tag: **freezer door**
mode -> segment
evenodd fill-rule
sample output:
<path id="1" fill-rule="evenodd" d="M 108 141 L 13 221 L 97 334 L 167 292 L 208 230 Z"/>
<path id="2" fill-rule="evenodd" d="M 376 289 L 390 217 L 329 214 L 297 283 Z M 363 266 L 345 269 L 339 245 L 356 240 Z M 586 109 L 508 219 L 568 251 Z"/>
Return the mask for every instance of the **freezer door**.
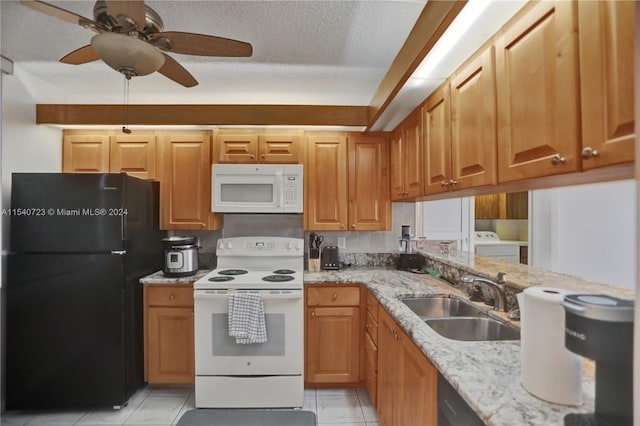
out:
<path id="1" fill-rule="evenodd" d="M 124 256 L 110 255 L 11 255 L 8 259 L 8 272 L 6 290 L 6 409 L 38 409 L 100 407 L 110 407 L 124 404 L 128 397 L 126 389 L 127 361 L 132 349 L 125 343 L 124 328 L 133 326 L 126 322 L 123 308 L 125 296 L 122 284 Z M 136 333 L 141 338 L 141 326 L 138 322 Z M 137 370 L 142 374 L 142 364 Z"/>
<path id="2" fill-rule="evenodd" d="M 12 178 L 11 207 L 8 211 L 11 216 L 10 248 L 12 252 L 29 253 L 99 253 L 124 250 L 124 220 L 128 212 L 124 207 L 124 201 L 126 174 L 73 174 L 51 173 L 13 173 Z"/>

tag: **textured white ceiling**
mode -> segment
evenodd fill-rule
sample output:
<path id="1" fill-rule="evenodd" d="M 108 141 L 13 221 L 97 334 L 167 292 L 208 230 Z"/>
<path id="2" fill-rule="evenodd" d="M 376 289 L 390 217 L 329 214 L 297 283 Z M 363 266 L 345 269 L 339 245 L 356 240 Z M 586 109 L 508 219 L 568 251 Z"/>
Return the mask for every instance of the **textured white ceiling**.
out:
<path id="1" fill-rule="evenodd" d="M 193 88 L 184 88 L 158 74 L 131 79 L 130 103 L 199 103 L 368 105 L 372 97 L 423 8 L 426 0 L 295 1 L 176 1 L 146 0 L 148 4 L 163 18 L 165 30 L 208 34 L 246 41 L 253 45 L 254 53 L 251 58 L 213 58 L 171 54 L 201 83 Z M 14 62 L 16 70 L 27 83 L 37 103 L 119 103 L 123 101 L 124 78 L 101 62 L 73 66 L 57 62 L 65 54 L 89 43 L 93 33 L 80 27 L 42 14 L 13 1 L 1 0 L 0 5 L 1 28 L 0 52 Z M 93 19 L 93 1 L 50 1 L 54 5 Z"/>

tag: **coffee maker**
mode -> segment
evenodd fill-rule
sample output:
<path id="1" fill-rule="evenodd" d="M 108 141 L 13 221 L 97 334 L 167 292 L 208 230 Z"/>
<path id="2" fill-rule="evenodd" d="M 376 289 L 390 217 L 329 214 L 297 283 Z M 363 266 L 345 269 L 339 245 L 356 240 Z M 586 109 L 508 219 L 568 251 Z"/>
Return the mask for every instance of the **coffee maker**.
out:
<path id="1" fill-rule="evenodd" d="M 572 413 L 565 416 L 564 421 L 566 426 L 582 425 L 605 426 L 631 426 L 633 421 L 633 336 L 634 302 L 603 295 L 572 294 L 565 296 L 563 304 L 565 309 L 565 346 L 568 350 L 594 360 L 596 364 L 595 379 L 595 412 L 587 414 Z"/>
<path id="2" fill-rule="evenodd" d="M 399 253 L 397 268 L 401 270 L 411 270 L 420 269 L 422 265 L 422 257 L 418 254 L 414 252 L 417 241 L 416 239 L 412 238 L 411 231 L 411 226 L 407 225 L 402 225 L 402 230 L 401 237 L 399 240 L 399 245 L 400 255 Z"/>

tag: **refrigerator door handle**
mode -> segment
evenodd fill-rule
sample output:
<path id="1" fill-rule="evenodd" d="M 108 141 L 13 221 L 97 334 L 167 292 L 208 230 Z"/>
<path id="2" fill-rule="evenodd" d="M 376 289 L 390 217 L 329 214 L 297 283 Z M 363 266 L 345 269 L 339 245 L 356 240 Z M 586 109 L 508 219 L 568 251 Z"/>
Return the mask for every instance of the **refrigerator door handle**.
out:
<path id="1" fill-rule="evenodd" d="M 119 250 L 117 251 L 111 251 L 111 254 L 114 255 L 124 255 L 126 254 L 126 250 Z"/>

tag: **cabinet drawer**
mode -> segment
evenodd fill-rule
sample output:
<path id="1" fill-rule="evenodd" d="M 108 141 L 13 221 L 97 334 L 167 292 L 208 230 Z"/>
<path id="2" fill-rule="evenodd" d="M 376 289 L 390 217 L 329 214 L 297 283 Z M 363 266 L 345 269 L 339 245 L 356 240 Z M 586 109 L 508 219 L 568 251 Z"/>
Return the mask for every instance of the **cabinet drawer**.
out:
<path id="1" fill-rule="evenodd" d="M 360 304 L 360 291 L 359 287 L 311 287 L 307 289 L 307 306 L 320 306 L 324 305 L 329 306 L 356 306 Z"/>
<path id="2" fill-rule="evenodd" d="M 378 312 L 378 306 L 379 302 L 377 300 L 370 291 L 367 291 L 366 302 L 367 306 L 367 310 L 371 315 L 376 322 L 377 322 Z"/>
<path id="3" fill-rule="evenodd" d="M 193 286 L 183 286 L 179 287 L 171 286 L 147 286 L 146 293 L 147 306 L 175 306 L 192 307 L 194 302 L 193 299 Z"/>
<path id="4" fill-rule="evenodd" d="M 374 371 L 377 371 L 378 360 L 377 353 L 377 347 L 369 335 L 365 335 L 365 352 L 367 360 L 367 363 L 371 364 L 374 368 Z"/>
<path id="5" fill-rule="evenodd" d="M 374 407 L 377 407 L 377 367 L 373 365 L 369 359 L 367 359 L 365 370 L 366 371 L 365 382 L 366 387 L 369 394 L 370 399 Z"/>
<path id="6" fill-rule="evenodd" d="M 371 313 L 372 312 L 367 312 L 366 327 L 366 331 L 368 335 L 372 340 L 375 345 L 377 345 L 378 339 L 378 327 L 377 322 L 373 317 Z"/>

